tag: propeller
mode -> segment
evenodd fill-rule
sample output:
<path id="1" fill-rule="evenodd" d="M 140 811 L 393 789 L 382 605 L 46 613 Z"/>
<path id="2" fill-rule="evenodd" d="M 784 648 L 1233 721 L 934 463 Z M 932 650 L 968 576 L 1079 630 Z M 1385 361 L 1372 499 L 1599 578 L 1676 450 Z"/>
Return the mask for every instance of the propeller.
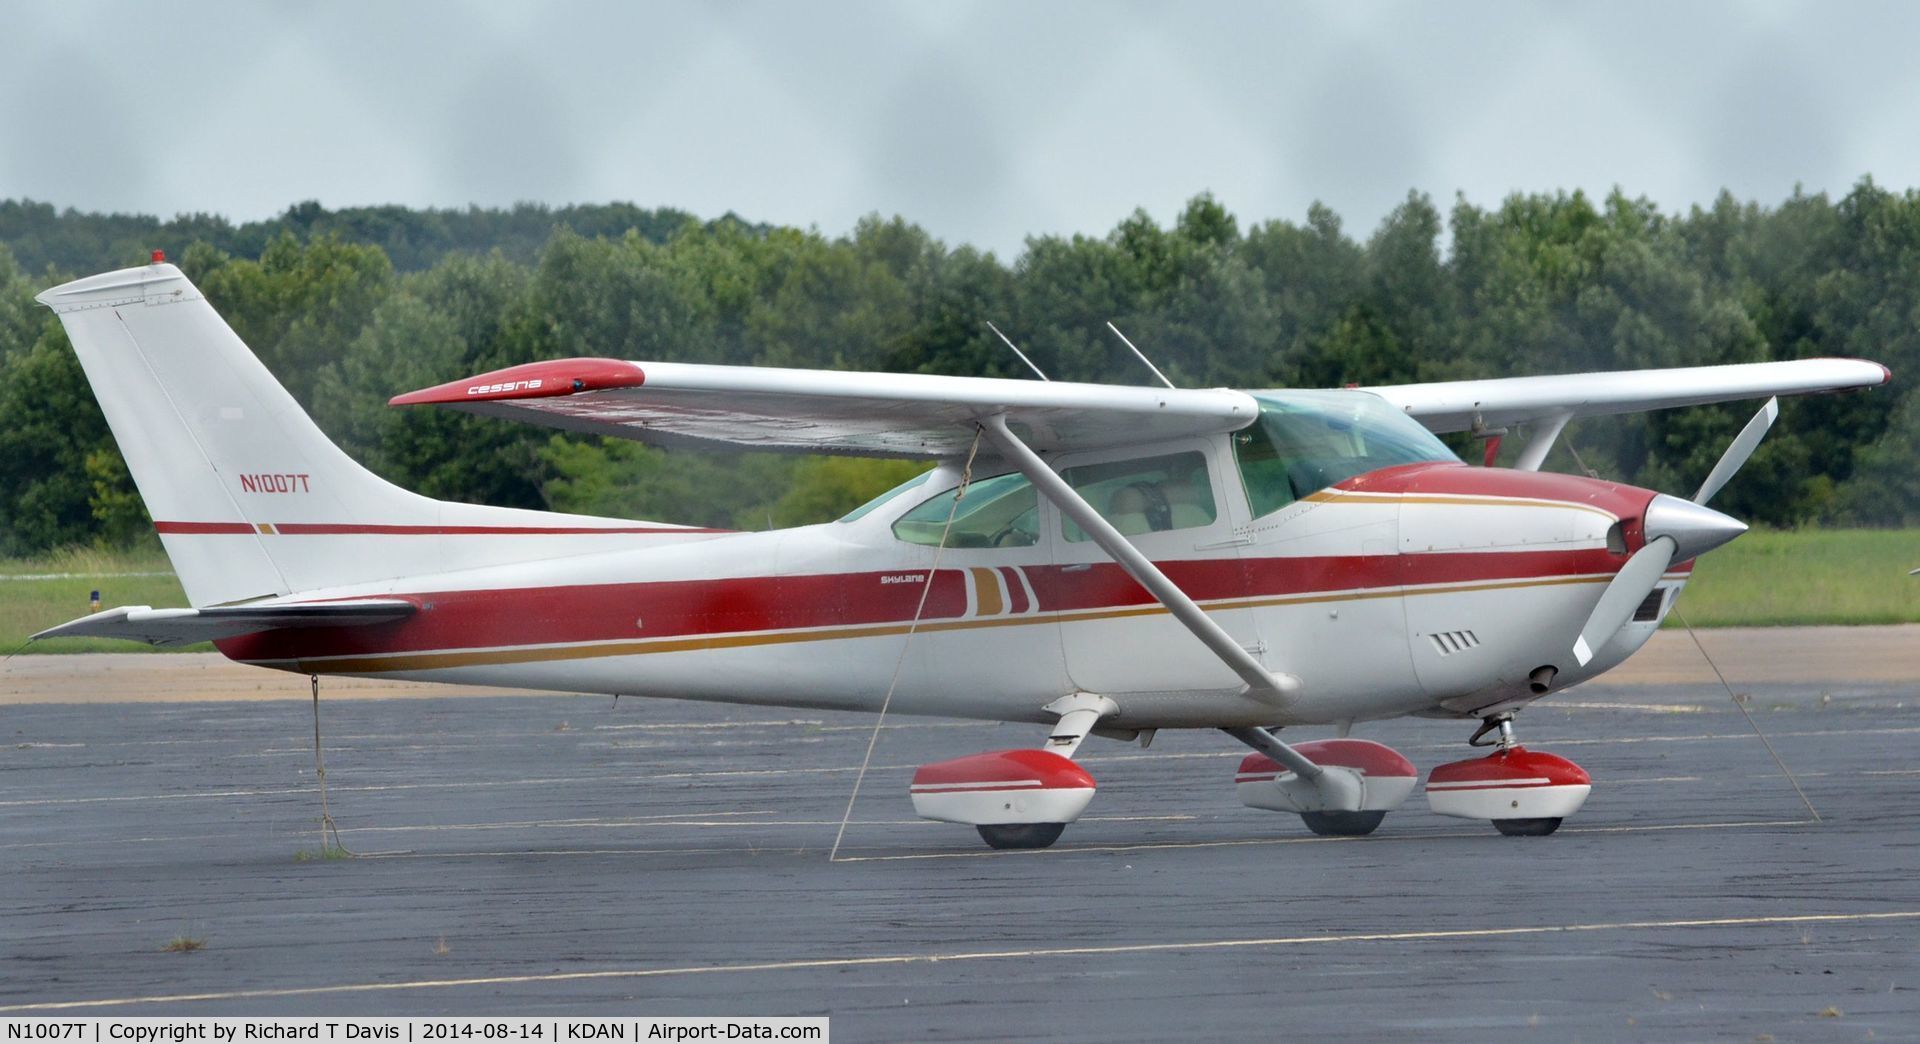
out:
<path id="1" fill-rule="evenodd" d="M 1778 398 L 1774 397 L 1768 400 L 1730 444 L 1708 476 L 1691 499 L 1694 503 L 1704 505 L 1710 501 L 1745 463 L 1765 436 L 1778 416 Z"/>
<path id="2" fill-rule="evenodd" d="M 1769 399 L 1730 444 L 1690 502 L 1665 494 L 1656 495 L 1646 508 L 1641 522 L 1646 544 L 1629 559 L 1610 582 L 1583 627 L 1572 651 L 1582 667 L 1592 660 L 1595 650 L 1613 637 L 1653 591 L 1671 563 L 1690 559 L 1727 543 L 1746 531 L 1746 524 L 1705 506 L 1748 460 L 1778 416 L 1778 397 Z"/>

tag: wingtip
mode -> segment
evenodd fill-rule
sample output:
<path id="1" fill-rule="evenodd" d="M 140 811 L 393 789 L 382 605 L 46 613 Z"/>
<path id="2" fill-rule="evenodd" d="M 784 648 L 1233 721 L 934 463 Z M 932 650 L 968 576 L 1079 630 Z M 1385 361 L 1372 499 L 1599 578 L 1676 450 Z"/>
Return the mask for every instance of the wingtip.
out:
<path id="1" fill-rule="evenodd" d="M 1851 387 L 1871 387 L 1883 385 L 1890 383 L 1892 376 L 1890 368 L 1884 364 L 1874 360 L 1855 357 L 1825 357 L 1827 361 L 1832 361 L 1850 363 L 1856 363 L 1872 367 L 1880 371 L 1880 377 L 1878 381 L 1865 381 Z"/>
<path id="2" fill-rule="evenodd" d="M 387 404 L 393 407 L 426 404 L 454 404 L 474 402 L 556 397 L 601 390 L 642 386 L 646 380 L 644 372 L 637 362 L 589 357 L 529 363 L 488 372 L 395 396 Z"/>

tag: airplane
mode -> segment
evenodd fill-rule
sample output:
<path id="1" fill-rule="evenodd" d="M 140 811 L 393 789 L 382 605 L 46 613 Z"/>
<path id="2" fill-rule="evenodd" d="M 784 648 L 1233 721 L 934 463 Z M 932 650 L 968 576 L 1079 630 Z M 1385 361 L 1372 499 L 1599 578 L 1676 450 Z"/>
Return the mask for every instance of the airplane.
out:
<path id="1" fill-rule="evenodd" d="M 78 279 L 38 295 L 63 323 L 191 605 L 112 607 L 35 635 L 112 637 L 165 645 L 207 640 L 237 662 L 314 676 L 337 675 L 1027 723 L 1042 727 L 1034 747 L 976 753 L 918 767 L 908 794 L 918 816 L 972 827 L 993 848 L 1047 847 L 1090 805 L 1097 783 L 1074 756 L 1089 735 L 1148 744 L 1160 729 L 1211 729 L 1251 749 L 1234 776 L 1244 805 L 1298 815 L 1316 834 L 1364 836 L 1413 793 L 1419 771 L 1389 746 L 1349 735 L 1357 724 L 1409 715 L 1475 723 L 1473 756 L 1432 768 L 1423 787 L 1430 810 L 1523 836 L 1549 834 L 1585 803 L 1592 780 L 1574 761 L 1516 743 L 1513 720 L 1526 706 L 1614 668 L 1647 642 L 1687 583 L 1695 558 L 1741 535 L 1746 525 L 1706 505 L 1751 455 L 1777 414 L 1778 396 L 1878 387 L 1892 375 L 1873 361 L 1826 359 L 1322 390 L 1195 389 L 574 358 L 527 363 L 395 396 L 394 407 L 438 407 L 652 444 L 913 459 L 933 467 L 834 522 L 752 533 L 438 501 L 397 488 L 359 465 L 325 436 L 180 270 L 155 253 L 151 264 Z M 1539 469 L 1564 428 L 1580 418 L 1763 397 L 1767 401 L 1690 498 Z M 1492 437 L 1523 424 L 1532 434 L 1512 468 L 1466 464 L 1436 436 L 1465 431 Z M 1282 729 L 1332 725 L 1336 737 L 1288 743 Z"/>

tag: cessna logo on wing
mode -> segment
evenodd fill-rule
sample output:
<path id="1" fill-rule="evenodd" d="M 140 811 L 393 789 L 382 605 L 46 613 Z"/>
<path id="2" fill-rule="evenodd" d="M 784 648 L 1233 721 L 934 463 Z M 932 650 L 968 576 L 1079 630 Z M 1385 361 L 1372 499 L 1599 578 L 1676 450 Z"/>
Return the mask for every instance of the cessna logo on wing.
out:
<path id="1" fill-rule="evenodd" d="M 239 478 L 241 487 L 244 492 L 257 493 L 310 493 L 310 475 L 305 473 L 256 473 L 254 474 L 241 474 Z"/>
<path id="2" fill-rule="evenodd" d="M 505 393 L 523 390 L 537 390 L 541 388 L 543 383 L 542 379 L 531 379 L 470 386 L 465 390 L 468 396 Z"/>

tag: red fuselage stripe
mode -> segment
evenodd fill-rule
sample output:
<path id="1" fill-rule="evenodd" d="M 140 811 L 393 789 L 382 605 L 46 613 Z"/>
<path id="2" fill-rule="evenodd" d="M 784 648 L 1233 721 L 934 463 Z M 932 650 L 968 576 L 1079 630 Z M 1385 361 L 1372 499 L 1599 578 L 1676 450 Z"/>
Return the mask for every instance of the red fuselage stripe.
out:
<path id="1" fill-rule="evenodd" d="M 231 639 L 221 647 L 238 659 L 267 660 L 689 637 L 899 623 L 912 619 L 920 602 L 924 569 L 883 572 L 739 578 L 411 594 L 423 611 L 405 620 L 372 628 L 284 630 Z M 1623 560 L 1600 550 L 1173 561 L 1159 565 L 1190 596 L 1202 602 L 1276 598 L 1466 582 L 1539 581 L 1614 573 Z M 1115 564 L 1102 563 L 1069 571 L 1061 566 L 1024 566 L 1044 613 L 1151 607 L 1154 600 Z M 969 608 L 967 572 L 944 568 L 934 575 L 921 618 L 930 621 L 964 618 Z"/>
<path id="2" fill-rule="evenodd" d="M 1016 615 L 1025 613 L 1030 607 L 1025 589 L 1014 567 L 1000 567 L 999 572 L 1006 580 L 1010 601 L 1010 612 Z"/>

